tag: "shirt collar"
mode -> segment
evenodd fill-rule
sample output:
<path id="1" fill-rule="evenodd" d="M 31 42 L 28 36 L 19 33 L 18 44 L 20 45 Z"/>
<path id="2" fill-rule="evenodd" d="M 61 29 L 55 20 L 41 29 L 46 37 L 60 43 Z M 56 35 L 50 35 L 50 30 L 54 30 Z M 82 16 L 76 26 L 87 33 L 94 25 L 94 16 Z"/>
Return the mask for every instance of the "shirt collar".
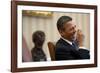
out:
<path id="1" fill-rule="evenodd" d="M 62 37 L 61 37 L 63 40 L 71 45 L 72 45 L 72 42 Z"/>

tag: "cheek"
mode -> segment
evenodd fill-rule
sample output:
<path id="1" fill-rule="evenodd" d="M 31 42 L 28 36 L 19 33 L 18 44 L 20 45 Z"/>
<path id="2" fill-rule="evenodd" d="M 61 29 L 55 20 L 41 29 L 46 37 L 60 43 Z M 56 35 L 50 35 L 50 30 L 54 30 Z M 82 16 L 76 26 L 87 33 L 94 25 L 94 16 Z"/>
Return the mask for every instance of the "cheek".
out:
<path id="1" fill-rule="evenodd" d="M 72 31 L 70 31 L 66 34 L 71 35 L 72 35 Z"/>
<path id="2" fill-rule="evenodd" d="M 73 36 L 73 31 L 65 31 L 64 34 L 64 36 L 69 37 Z"/>
<path id="3" fill-rule="evenodd" d="M 71 32 L 68 34 L 68 37 L 72 39 L 73 38 L 76 36 Z"/>
<path id="4" fill-rule="evenodd" d="M 66 31 L 65 36 L 70 37 L 71 37 L 72 34 L 70 32 L 67 32 Z"/>

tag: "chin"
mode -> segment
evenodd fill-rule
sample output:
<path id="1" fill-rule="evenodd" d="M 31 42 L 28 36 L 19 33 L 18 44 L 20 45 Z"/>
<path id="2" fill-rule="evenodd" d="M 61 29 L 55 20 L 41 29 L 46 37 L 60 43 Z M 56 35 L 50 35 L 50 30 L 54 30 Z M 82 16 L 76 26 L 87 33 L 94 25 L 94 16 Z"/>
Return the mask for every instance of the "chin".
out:
<path id="1" fill-rule="evenodd" d="M 73 35 L 72 38 L 75 42 L 76 39 L 76 35 Z"/>
<path id="2" fill-rule="evenodd" d="M 75 37 L 70 40 L 74 41 L 76 40 L 76 39 Z"/>

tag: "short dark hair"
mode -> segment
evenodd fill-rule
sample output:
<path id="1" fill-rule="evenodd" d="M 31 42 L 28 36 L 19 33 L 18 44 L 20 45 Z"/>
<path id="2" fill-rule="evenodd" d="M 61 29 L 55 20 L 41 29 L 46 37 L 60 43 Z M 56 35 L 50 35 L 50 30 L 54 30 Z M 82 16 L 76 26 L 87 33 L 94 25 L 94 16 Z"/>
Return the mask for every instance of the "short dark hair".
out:
<path id="1" fill-rule="evenodd" d="M 58 19 L 57 24 L 57 29 L 59 30 L 63 30 L 63 27 L 65 23 L 72 20 L 72 18 L 68 16 L 62 16 Z"/>
<path id="2" fill-rule="evenodd" d="M 42 46 L 45 40 L 45 33 L 42 31 L 38 31 L 34 32 L 32 36 L 32 40 L 36 46 L 37 45 Z"/>

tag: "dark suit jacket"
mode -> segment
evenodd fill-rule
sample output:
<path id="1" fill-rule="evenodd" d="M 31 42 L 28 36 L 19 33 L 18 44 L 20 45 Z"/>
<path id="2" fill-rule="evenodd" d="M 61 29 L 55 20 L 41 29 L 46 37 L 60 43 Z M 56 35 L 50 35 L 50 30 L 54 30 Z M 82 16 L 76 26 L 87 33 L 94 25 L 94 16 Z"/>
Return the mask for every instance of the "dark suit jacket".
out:
<path id="1" fill-rule="evenodd" d="M 58 42 L 56 43 L 55 52 L 55 56 L 56 60 L 70 60 L 83 59 L 89 59 L 90 58 L 89 53 L 89 51 L 85 49 L 79 49 L 77 44 L 74 45 L 76 46 L 73 46 L 68 43 L 62 39 L 58 40 Z"/>

